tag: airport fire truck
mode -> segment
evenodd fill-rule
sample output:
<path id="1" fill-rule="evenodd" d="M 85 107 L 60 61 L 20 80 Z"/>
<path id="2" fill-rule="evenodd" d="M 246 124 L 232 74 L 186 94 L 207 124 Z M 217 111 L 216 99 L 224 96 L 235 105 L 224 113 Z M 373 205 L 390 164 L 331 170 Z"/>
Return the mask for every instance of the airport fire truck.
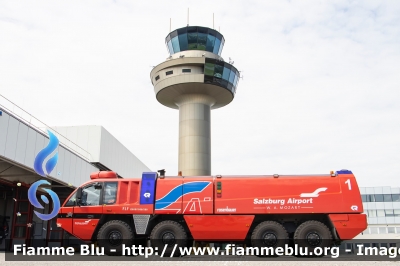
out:
<path id="1" fill-rule="evenodd" d="M 254 247 L 277 247 L 295 244 L 309 248 L 330 247 L 344 240 L 351 240 L 367 228 L 367 219 L 363 211 L 361 196 L 355 177 L 350 170 L 341 170 L 324 175 L 270 175 L 248 176 L 167 176 L 162 172 L 144 172 L 141 178 L 119 178 L 116 172 L 104 171 L 92 173 L 89 181 L 77 188 L 66 200 L 59 212 L 57 219 L 57 225 L 74 236 L 88 243 L 95 243 L 109 255 L 121 255 L 123 246 L 146 245 L 146 243 L 161 250 L 168 244 L 165 255 L 171 254 L 173 246 L 186 247 L 193 245 L 193 241 L 242 243 Z"/>

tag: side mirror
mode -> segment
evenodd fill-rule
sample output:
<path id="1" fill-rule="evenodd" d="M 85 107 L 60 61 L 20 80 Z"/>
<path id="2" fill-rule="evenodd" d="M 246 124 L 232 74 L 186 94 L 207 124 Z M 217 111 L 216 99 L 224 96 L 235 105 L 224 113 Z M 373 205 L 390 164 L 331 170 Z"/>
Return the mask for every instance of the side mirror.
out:
<path id="1" fill-rule="evenodd" d="M 78 206 L 81 206 L 82 192 L 82 188 L 78 188 L 78 189 L 76 193 L 76 202 Z"/>
<path id="2" fill-rule="evenodd" d="M 102 189 L 102 187 L 101 183 L 96 183 L 94 186 L 96 190 L 101 189 Z"/>

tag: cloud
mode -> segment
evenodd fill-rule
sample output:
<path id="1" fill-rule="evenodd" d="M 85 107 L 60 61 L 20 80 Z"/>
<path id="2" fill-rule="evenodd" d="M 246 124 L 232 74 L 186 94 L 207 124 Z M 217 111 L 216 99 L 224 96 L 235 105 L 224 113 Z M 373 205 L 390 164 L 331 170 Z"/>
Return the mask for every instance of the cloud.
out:
<path id="1" fill-rule="evenodd" d="M 153 170 L 165 168 L 170 175 L 178 173 L 178 111 L 166 108 L 157 102 L 149 75 L 152 67 L 164 61 L 167 55 L 164 39 L 169 31 L 172 17 L 172 29 L 187 26 L 187 8 L 189 8 L 189 25 L 213 26 L 212 13 L 214 13 L 214 28 L 220 28 L 226 40 L 222 56 L 226 59 L 231 57 L 243 75 L 234 101 L 226 107 L 212 111 L 212 174 L 313 174 L 348 168 L 354 172 L 362 186 L 395 185 L 400 171 L 399 156 L 400 144 L 399 137 L 400 98 L 398 73 L 400 58 L 399 44 L 400 38 L 400 4 L 394 1 L 204 1 L 177 1 L 173 3 L 162 1 L 81 1 L 55 2 L 8 1 L 0 3 L 0 54 L 0 93 L 50 125 L 101 124 Z"/>

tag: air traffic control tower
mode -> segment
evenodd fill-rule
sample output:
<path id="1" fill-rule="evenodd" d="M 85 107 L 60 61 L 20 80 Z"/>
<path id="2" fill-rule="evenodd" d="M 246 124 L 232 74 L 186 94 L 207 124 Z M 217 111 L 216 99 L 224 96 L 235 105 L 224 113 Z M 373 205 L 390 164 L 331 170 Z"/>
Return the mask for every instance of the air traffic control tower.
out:
<path id="1" fill-rule="evenodd" d="M 154 67 L 150 75 L 157 100 L 162 104 L 170 108 L 179 109 L 179 157 L 178 170 L 184 176 L 194 176 L 211 175 L 211 110 L 219 108 L 228 104 L 234 99 L 240 74 L 238 70 L 231 64 L 224 61 L 221 54 L 225 41 L 224 37 L 216 30 L 198 26 L 188 26 L 173 31 L 167 35 L 165 42 L 170 55 L 166 61 Z"/>

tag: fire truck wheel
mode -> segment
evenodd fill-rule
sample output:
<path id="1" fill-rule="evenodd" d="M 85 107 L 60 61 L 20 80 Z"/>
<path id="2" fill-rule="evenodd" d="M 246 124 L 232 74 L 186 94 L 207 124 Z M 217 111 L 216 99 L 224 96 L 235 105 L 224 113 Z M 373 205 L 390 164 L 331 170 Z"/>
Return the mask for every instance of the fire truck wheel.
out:
<path id="1" fill-rule="evenodd" d="M 104 253 L 110 256 L 122 256 L 122 249 L 124 243 L 126 247 L 127 246 L 133 246 L 133 240 L 134 236 L 131 227 L 126 223 L 122 221 L 118 220 L 113 220 L 104 224 L 100 229 L 97 236 L 98 246 L 104 248 Z"/>
<path id="2" fill-rule="evenodd" d="M 264 221 L 257 225 L 253 231 L 251 237 L 251 243 L 253 247 L 259 247 L 257 248 L 266 247 L 274 247 L 272 248 L 280 247 L 284 248 L 284 245 L 288 243 L 289 239 L 288 234 L 286 230 L 280 223 L 273 221 Z M 257 254 L 261 257 L 264 256 L 275 256 L 275 254 Z M 261 249 L 258 251 L 261 252 Z"/>
<path id="3" fill-rule="evenodd" d="M 187 247 L 187 235 L 185 230 L 182 225 L 175 221 L 167 220 L 168 221 L 163 221 L 156 225 L 152 231 L 150 235 L 150 239 L 152 247 L 157 248 L 159 256 L 164 252 L 163 256 L 166 257 L 166 256 L 170 257 L 173 252 L 173 257 L 180 257 L 181 255 L 178 247 Z M 165 244 L 168 244 L 167 248 L 165 249 Z M 174 251 L 175 244 L 178 245 Z"/>
<path id="4" fill-rule="evenodd" d="M 311 220 L 303 223 L 297 228 L 294 234 L 294 244 L 297 244 L 298 247 L 303 249 L 303 253 L 307 248 L 307 255 L 302 255 L 305 257 L 322 257 L 324 252 L 324 247 L 331 247 L 332 243 L 332 236 L 331 232 L 327 226 L 321 222 L 313 220 Z M 321 250 L 322 248 L 322 252 L 318 252 Z"/>

